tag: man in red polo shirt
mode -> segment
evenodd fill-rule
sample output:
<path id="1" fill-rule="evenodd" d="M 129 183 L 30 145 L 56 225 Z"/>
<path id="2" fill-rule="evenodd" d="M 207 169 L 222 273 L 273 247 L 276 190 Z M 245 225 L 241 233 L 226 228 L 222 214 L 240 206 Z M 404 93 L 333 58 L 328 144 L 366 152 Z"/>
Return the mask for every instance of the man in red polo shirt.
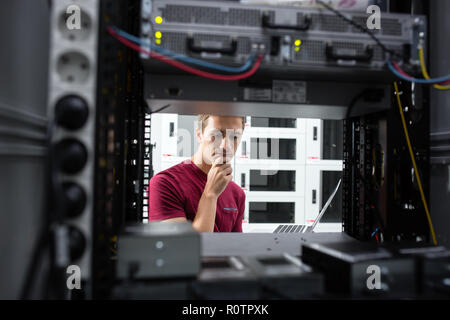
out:
<path id="1" fill-rule="evenodd" d="M 200 232 L 242 232 L 242 223 L 245 205 L 245 194 L 237 184 L 232 181 L 232 169 L 230 163 L 240 142 L 246 120 L 242 117 L 209 115 L 199 115 L 198 127 L 196 134 L 199 145 L 195 154 L 189 159 L 158 173 L 150 180 L 149 189 L 149 221 L 182 221 L 191 220 L 194 228 Z"/>

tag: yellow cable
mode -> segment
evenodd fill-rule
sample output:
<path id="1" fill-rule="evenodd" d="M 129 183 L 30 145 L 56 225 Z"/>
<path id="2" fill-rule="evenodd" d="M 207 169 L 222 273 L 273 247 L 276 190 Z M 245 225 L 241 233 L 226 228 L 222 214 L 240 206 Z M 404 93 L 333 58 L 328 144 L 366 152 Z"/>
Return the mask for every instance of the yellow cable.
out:
<path id="1" fill-rule="evenodd" d="M 419 174 L 410 140 L 403 111 L 398 88 L 397 82 L 394 82 L 394 85 L 396 93 L 397 101 L 401 117 L 405 135 L 409 151 L 414 169 L 414 171 L 418 184 L 421 197 L 425 210 L 434 245 L 437 245 L 436 237 L 429 211 L 426 199 L 423 190 L 422 185 Z"/>
<path id="2" fill-rule="evenodd" d="M 430 78 L 430 77 L 427 71 L 425 63 L 424 58 L 423 48 L 419 48 L 419 56 L 422 73 L 425 79 L 429 80 Z M 436 89 L 443 90 L 448 90 L 450 89 L 450 85 L 444 86 L 436 84 L 432 86 Z"/>

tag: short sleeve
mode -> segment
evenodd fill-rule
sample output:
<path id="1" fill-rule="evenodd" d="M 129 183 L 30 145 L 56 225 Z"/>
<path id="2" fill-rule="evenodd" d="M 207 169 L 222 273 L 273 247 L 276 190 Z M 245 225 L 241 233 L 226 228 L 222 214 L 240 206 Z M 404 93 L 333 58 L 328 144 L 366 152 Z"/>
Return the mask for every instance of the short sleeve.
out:
<path id="1" fill-rule="evenodd" d="M 148 213 L 149 221 L 156 221 L 187 216 L 184 211 L 184 200 L 168 177 L 159 174 L 153 177 L 150 181 L 148 192 Z"/>
<path id="2" fill-rule="evenodd" d="M 245 209 L 245 193 L 241 190 L 240 198 L 238 206 L 239 209 L 239 213 L 237 218 L 235 222 L 233 227 L 232 232 L 242 232 L 242 225 Z"/>

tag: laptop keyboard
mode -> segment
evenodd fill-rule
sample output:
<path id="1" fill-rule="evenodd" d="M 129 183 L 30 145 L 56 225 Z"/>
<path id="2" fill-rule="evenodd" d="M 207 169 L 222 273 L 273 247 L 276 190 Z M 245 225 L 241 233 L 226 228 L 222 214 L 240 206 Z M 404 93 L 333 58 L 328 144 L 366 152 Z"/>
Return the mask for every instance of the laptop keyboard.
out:
<path id="1" fill-rule="evenodd" d="M 275 233 L 297 233 L 302 232 L 302 230 L 307 226 L 303 225 L 280 225 L 272 232 Z"/>

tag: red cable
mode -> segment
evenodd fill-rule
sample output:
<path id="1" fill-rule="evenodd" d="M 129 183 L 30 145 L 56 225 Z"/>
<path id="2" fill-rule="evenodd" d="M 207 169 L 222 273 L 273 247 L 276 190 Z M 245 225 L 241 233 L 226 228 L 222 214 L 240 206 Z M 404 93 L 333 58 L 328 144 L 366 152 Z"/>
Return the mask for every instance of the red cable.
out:
<path id="1" fill-rule="evenodd" d="M 392 62 L 392 64 L 396 70 L 404 76 L 412 79 L 412 80 L 415 78 L 408 74 L 400 68 L 396 62 Z M 439 83 L 437 84 L 441 85 L 445 85 L 449 83 L 450 83 L 450 80 L 447 80 L 447 81 Z M 429 84 L 432 85 L 434 84 Z"/>
<path id="2" fill-rule="evenodd" d="M 260 54 L 252 69 L 244 73 L 236 75 L 227 75 L 215 74 L 196 69 L 178 62 L 165 56 L 159 54 L 154 52 L 148 51 L 126 39 L 117 34 L 111 27 L 108 27 L 107 30 L 112 36 L 125 45 L 130 48 L 134 50 L 145 54 L 151 57 L 166 63 L 182 70 L 186 72 L 191 73 L 198 76 L 215 80 L 228 81 L 234 81 L 243 79 L 247 78 L 251 76 L 258 70 L 260 65 L 262 61 L 263 55 Z M 404 76 L 413 79 L 415 78 L 405 72 L 398 66 L 396 62 L 392 62 L 395 69 Z M 450 80 L 438 84 L 445 85 L 450 83 Z"/>
<path id="3" fill-rule="evenodd" d="M 393 65 L 396 70 L 404 76 L 409 78 L 414 79 L 413 77 L 409 75 L 405 72 L 398 66 L 396 62 L 392 62 Z"/>
<path id="4" fill-rule="evenodd" d="M 125 45 L 135 50 L 150 56 L 151 57 L 159 60 L 182 70 L 195 75 L 215 80 L 228 81 L 234 81 L 243 79 L 252 76 L 258 69 L 261 63 L 263 56 L 262 54 L 259 55 L 257 60 L 251 69 L 244 73 L 236 75 L 227 75 L 215 74 L 196 69 L 178 62 L 165 56 L 146 50 L 126 39 L 117 34 L 111 27 L 108 27 L 107 30 L 111 35 Z"/>

